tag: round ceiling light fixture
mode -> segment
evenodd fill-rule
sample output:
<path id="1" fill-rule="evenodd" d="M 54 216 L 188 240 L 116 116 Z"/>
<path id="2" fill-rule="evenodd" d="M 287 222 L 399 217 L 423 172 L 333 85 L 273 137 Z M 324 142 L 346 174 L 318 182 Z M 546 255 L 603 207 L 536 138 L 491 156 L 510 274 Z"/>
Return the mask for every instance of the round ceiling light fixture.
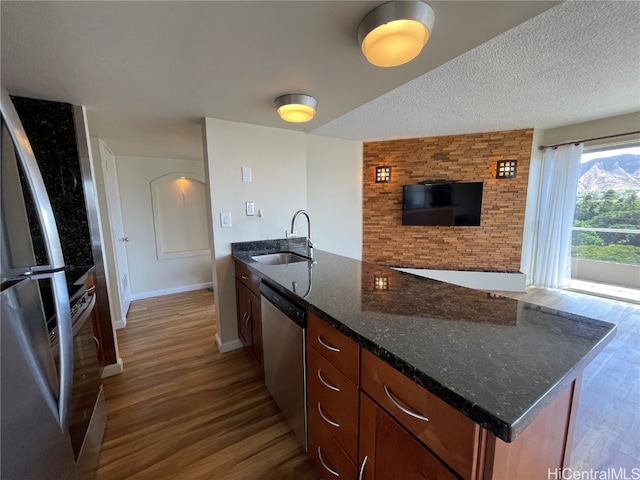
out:
<path id="1" fill-rule="evenodd" d="M 318 101 L 312 96 L 304 94 L 286 94 L 276 98 L 275 103 L 279 116 L 286 121 L 296 123 L 301 123 L 309 121 L 313 118 L 317 111 Z"/>
<path id="2" fill-rule="evenodd" d="M 392 1 L 383 4 L 370 11 L 363 19 L 358 28 L 357 36 L 363 52 L 368 61 L 374 65 L 384 67 L 391 67 L 401 65 L 410 61 L 418 55 L 429 39 L 434 24 L 435 16 L 432 8 L 427 4 L 421 1 Z"/>

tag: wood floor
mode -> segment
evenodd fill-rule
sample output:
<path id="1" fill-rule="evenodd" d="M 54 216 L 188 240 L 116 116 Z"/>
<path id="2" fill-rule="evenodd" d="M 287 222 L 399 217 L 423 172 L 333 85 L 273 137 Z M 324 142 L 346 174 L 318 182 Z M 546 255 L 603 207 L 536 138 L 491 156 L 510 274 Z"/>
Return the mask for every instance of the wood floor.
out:
<path id="1" fill-rule="evenodd" d="M 124 373 L 104 380 L 108 414 L 107 425 L 96 480 L 150 479 L 155 480 L 240 479 L 317 480 L 320 476 L 290 430 L 253 367 L 250 359 L 240 350 L 220 355 L 215 342 L 215 325 L 212 293 L 206 290 L 136 301 L 131 305 L 126 329 L 118 331 L 120 353 L 124 362 Z"/>
<path id="2" fill-rule="evenodd" d="M 233 479 L 315 480 L 321 478 L 296 440 L 252 365 L 251 361 L 241 350 L 220 355 L 214 340 L 215 328 L 212 292 L 203 290 L 133 302 L 126 329 L 118 331 L 118 341 L 125 366 L 124 373 L 105 380 L 108 421 L 96 480 L 147 479 L 160 480 Z M 525 294 L 513 294 L 517 298 L 618 324 L 618 335 L 585 370 L 571 466 L 575 471 L 632 468 L 640 467 L 640 312 L 640 306 L 568 292 L 534 289 Z"/>
<path id="3" fill-rule="evenodd" d="M 578 412 L 571 464 L 571 468 L 576 471 L 624 469 L 630 476 L 633 468 L 640 468 L 640 305 L 586 295 L 574 292 L 531 288 L 526 293 L 508 295 L 519 299 L 614 323 L 618 328 L 616 336 L 584 371 L 583 382 Z"/>

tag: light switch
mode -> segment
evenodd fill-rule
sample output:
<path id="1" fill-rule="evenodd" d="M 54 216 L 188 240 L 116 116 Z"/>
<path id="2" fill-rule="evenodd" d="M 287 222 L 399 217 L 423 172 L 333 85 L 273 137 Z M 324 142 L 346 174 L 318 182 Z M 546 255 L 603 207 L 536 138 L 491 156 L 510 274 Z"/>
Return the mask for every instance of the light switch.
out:
<path id="1" fill-rule="evenodd" d="M 220 219 L 221 227 L 224 228 L 230 228 L 232 227 L 231 214 L 230 212 L 221 212 L 220 215 Z"/>
<path id="2" fill-rule="evenodd" d="M 254 202 L 252 201 L 247 201 L 246 204 L 246 215 L 249 216 L 254 216 L 255 214 L 255 209 Z"/>
<path id="3" fill-rule="evenodd" d="M 243 182 L 251 182 L 252 180 L 252 172 L 250 167 L 242 167 L 242 178 Z"/>

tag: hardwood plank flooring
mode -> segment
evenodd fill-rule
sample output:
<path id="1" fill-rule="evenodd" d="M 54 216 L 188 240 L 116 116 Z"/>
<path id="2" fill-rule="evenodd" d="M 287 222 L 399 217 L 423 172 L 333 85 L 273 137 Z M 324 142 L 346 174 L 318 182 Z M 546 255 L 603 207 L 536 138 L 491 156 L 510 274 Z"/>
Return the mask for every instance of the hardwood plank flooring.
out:
<path id="1" fill-rule="evenodd" d="M 284 418 L 264 385 L 248 355 L 240 350 L 223 354 L 219 352 L 215 342 L 216 331 L 212 293 L 205 290 L 135 301 L 129 310 L 127 328 L 118 331 L 119 350 L 124 362 L 124 373 L 104 380 L 107 405 L 107 426 L 95 480 L 153 480 L 242 479 L 317 480 L 321 477 L 289 428 Z"/>
<path id="2" fill-rule="evenodd" d="M 634 468 L 640 468 L 640 305 L 561 290 L 531 288 L 525 293 L 507 295 L 514 298 L 617 324 L 617 335 L 585 369 L 576 425 L 576 429 L 570 467 L 575 471 L 618 469 L 625 468 L 629 476 Z"/>
<path id="3" fill-rule="evenodd" d="M 126 366 L 123 374 L 105 379 L 108 419 L 96 480 L 153 479 L 241 479 L 318 480 L 320 476 L 296 440 L 255 370 L 251 359 L 242 350 L 220 354 L 215 343 L 215 325 L 212 293 L 203 290 L 133 302 L 129 313 L 127 328 L 118 331 L 119 347 Z M 531 289 L 526 293 L 509 296 L 618 324 L 618 335 L 585 370 L 571 466 L 576 471 L 640 467 L 640 369 L 640 306 L 564 291 Z"/>

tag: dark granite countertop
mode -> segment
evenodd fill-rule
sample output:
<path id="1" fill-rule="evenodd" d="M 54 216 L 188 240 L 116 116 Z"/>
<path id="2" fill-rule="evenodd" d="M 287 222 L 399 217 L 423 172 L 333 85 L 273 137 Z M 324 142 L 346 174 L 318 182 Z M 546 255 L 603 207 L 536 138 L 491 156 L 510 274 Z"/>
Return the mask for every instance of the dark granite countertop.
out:
<path id="1" fill-rule="evenodd" d="M 557 396 L 614 336 L 615 325 L 439 281 L 416 276 L 385 267 L 315 250 L 314 261 L 280 265 L 263 265 L 251 259 L 251 255 L 289 250 L 304 253 L 304 241 L 295 239 L 237 243 L 232 246 L 233 257 L 247 264 L 250 269 L 285 296 L 305 307 L 501 439 L 510 442 Z"/>

